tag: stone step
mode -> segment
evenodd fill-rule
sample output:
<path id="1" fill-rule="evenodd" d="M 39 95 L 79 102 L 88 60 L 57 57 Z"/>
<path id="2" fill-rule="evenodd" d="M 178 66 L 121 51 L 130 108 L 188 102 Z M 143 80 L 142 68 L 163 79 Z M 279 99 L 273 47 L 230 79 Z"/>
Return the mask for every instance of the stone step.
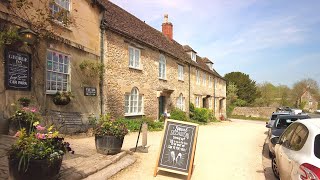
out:
<path id="1" fill-rule="evenodd" d="M 83 179 L 86 180 L 105 180 L 111 177 L 123 169 L 129 166 L 135 162 L 136 160 L 136 158 L 132 155 L 127 155 L 125 156 L 115 163 L 114 163 L 107 167 Z"/>
<path id="2" fill-rule="evenodd" d="M 64 180 L 64 179 L 68 180 L 70 179 L 75 180 L 79 180 L 87 177 L 105 168 L 114 163 L 115 163 L 127 155 L 128 153 L 127 151 L 123 151 L 113 156 L 108 156 L 100 154 L 96 154 L 86 157 L 79 157 L 72 159 L 64 160 L 63 163 L 61 170 L 60 169 L 59 179 Z"/>

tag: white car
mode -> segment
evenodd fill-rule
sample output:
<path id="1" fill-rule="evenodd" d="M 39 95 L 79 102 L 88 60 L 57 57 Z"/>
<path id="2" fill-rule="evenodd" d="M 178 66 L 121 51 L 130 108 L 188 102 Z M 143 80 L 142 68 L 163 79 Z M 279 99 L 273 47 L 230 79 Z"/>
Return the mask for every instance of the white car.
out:
<path id="1" fill-rule="evenodd" d="M 278 142 L 275 147 L 275 156 L 272 160 L 272 168 L 275 176 L 283 180 L 320 180 L 320 118 L 311 119 L 299 120 L 291 124 L 283 133 L 280 137 Z"/>

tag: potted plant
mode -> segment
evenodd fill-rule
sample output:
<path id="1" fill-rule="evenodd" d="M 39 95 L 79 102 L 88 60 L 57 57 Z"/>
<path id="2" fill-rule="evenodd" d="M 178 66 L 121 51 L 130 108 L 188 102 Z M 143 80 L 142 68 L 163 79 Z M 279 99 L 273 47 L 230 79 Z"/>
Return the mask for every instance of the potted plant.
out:
<path id="1" fill-rule="evenodd" d="M 54 104 L 59 105 L 66 105 L 70 103 L 71 99 L 73 96 L 71 92 L 70 91 L 66 92 L 68 91 L 56 91 L 58 92 L 54 95 L 53 100 Z"/>
<path id="2" fill-rule="evenodd" d="M 36 107 L 21 107 L 23 108 L 18 108 L 15 112 L 9 119 L 10 129 L 13 129 L 11 130 L 16 131 L 20 129 L 25 128 L 26 133 L 29 134 L 31 133 L 33 127 L 33 123 L 37 121 L 40 121 L 41 117 L 41 115 Z"/>
<path id="3" fill-rule="evenodd" d="M 65 148 L 64 144 L 63 139 L 58 137 L 58 131 L 53 131 L 53 125 L 46 129 L 47 128 L 40 126 L 38 121 L 33 124 L 36 131 L 32 131 L 29 135 L 24 128 L 17 132 L 15 136 L 19 138 L 18 139 L 8 152 L 8 157 L 9 175 L 10 179 L 21 180 L 30 179 L 34 180 L 53 179 L 57 179 L 60 168 L 62 163 L 62 159 L 65 152 Z"/>
<path id="4" fill-rule="evenodd" d="M 18 103 L 19 102 L 21 106 L 26 107 L 28 107 L 31 101 L 32 100 L 26 97 L 22 97 L 18 99 Z"/>
<path id="5" fill-rule="evenodd" d="M 126 124 L 122 121 L 120 121 L 112 120 L 109 115 L 101 115 L 99 119 L 96 122 L 96 124 L 94 128 L 95 142 L 96 148 L 98 153 L 104 154 L 106 155 L 119 153 L 122 147 L 124 137 L 128 132 L 128 130 Z"/>

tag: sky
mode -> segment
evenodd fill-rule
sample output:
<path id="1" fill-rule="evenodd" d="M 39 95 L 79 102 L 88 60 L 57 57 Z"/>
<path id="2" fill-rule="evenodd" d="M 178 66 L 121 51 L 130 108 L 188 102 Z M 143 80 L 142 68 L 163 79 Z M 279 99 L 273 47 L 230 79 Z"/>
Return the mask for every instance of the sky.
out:
<path id="1" fill-rule="evenodd" d="M 214 68 L 223 76 L 227 73 L 235 71 L 239 71 L 247 74 L 258 83 L 270 82 L 276 85 L 287 85 L 290 87 L 297 81 L 307 78 L 312 78 L 320 84 L 320 0 L 263 0 L 111 0 L 111 1 L 156 29 L 161 31 L 161 26 L 164 14 L 169 14 L 169 20 L 173 25 L 173 38 L 182 45 L 190 45 L 197 53 L 200 57 L 207 57 L 214 62 Z"/>

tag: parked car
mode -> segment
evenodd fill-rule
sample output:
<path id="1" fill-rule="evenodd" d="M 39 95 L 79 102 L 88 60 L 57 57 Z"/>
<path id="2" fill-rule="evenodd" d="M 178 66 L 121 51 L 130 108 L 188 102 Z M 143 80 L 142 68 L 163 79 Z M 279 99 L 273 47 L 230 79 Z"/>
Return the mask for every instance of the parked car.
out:
<path id="1" fill-rule="evenodd" d="M 306 115 L 295 115 L 289 114 L 291 115 L 278 115 L 275 121 L 272 126 L 269 127 L 268 133 L 267 142 L 269 149 L 269 156 L 272 157 L 273 157 L 274 153 L 274 147 L 279 137 L 288 126 L 293 122 L 299 119 L 310 119 L 310 116 Z"/>
<path id="2" fill-rule="evenodd" d="M 275 176 L 283 180 L 308 180 L 306 179 L 315 180 L 320 180 L 320 118 L 316 118 L 314 119 L 298 120 L 290 125 L 284 132 L 280 137 L 275 147 L 275 156 L 272 160 L 272 168 Z"/>
<path id="3" fill-rule="evenodd" d="M 298 114 L 302 114 L 304 112 L 300 109 L 291 109 L 291 111 L 292 113 L 297 115 Z"/>
<path id="4" fill-rule="evenodd" d="M 288 115 L 291 113 L 288 111 L 283 111 L 279 112 L 273 112 L 268 122 L 266 122 L 266 126 L 267 128 L 271 128 L 273 126 L 274 122 L 277 118 L 279 115 Z"/>

